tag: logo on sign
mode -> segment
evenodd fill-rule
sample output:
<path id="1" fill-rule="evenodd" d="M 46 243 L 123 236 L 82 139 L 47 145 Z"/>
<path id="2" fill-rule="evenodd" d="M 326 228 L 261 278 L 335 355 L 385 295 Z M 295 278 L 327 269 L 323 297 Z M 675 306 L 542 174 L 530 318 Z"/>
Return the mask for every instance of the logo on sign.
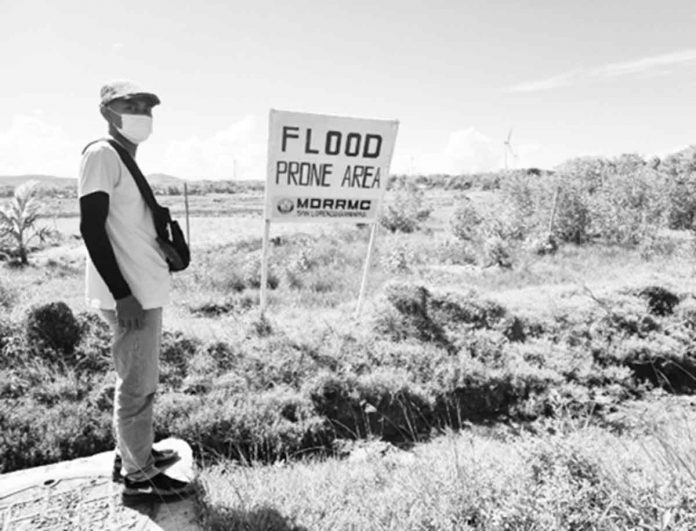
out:
<path id="1" fill-rule="evenodd" d="M 294 209 L 294 201 L 291 199 L 285 198 L 278 201 L 277 206 L 278 211 L 282 214 L 287 214 L 291 213 Z"/>

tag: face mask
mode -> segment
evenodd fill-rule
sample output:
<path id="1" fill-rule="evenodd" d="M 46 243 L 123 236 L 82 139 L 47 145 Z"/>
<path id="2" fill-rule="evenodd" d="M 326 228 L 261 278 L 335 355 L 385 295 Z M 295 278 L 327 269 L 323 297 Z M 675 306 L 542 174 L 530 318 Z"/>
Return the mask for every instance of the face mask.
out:
<path id="1" fill-rule="evenodd" d="M 121 119 L 122 123 L 121 127 L 116 129 L 127 139 L 134 144 L 138 144 L 146 140 L 152 132 L 152 117 L 144 115 L 122 114 Z"/>
<path id="2" fill-rule="evenodd" d="M 118 113 L 107 106 L 105 108 L 107 113 L 121 117 L 121 127 L 114 126 L 121 135 L 134 144 L 139 144 L 148 138 L 152 131 L 152 117 L 147 115 L 123 114 Z"/>

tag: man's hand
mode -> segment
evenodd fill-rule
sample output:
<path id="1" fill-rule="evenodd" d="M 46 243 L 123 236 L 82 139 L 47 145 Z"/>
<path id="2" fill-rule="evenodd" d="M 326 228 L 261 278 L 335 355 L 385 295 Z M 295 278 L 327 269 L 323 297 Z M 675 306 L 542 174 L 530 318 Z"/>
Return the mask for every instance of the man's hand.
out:
<path id="1" fill-rule="evenodd" d="M 144 324 L 144 311 L 139 301 L 132 295 L 116 300 L 116 314 L 119 326 L 128 330 L 135 329 L 140 329 Z"/>

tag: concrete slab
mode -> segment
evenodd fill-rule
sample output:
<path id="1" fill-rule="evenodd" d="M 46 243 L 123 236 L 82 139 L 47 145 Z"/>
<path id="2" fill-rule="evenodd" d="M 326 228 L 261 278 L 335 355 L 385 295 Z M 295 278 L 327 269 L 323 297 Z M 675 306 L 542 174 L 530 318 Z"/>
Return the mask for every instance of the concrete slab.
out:
<path id="1" fill-rule="evenodd" d="M 119 529 L 181 531 L 197 531 L 201 528 L 196 523 L 192 498 L 167 503 L 149 502 L 126 507 L 121 500 L 121 486 L 110 480 L 114 452 L 105 452 L 92 456 L 0 475 L 0 527 L 1 531 L 40 530 L 78 530 Z M 193 480 L 195 473 L 191 448 L 186 442 L 178 439 L 168 439 L 155 444 L 157 449 L 170 448 L 176 449 L 182 459 L 167 469 L 167 474 L 181 480 Z"/>

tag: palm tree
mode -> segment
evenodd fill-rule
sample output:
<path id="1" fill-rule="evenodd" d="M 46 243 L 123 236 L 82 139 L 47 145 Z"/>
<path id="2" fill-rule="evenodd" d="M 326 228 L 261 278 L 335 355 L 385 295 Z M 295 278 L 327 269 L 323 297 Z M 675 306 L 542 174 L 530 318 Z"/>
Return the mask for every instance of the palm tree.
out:
<path id="1" fill-rule="evenodd" d="M 29 181 L 16 187 L 11 201 L 0 210 L 0 236 L 10 238 L 16 246 L 16 253 L 22 265 L 26 265 L 28 261 L 28 244 L 36 238 L 43 240 L 48 234 L 48 228 L 37 228 L 36 225 L 39 215 L 40 206 L 36 199 L 37 181 Z"/>

